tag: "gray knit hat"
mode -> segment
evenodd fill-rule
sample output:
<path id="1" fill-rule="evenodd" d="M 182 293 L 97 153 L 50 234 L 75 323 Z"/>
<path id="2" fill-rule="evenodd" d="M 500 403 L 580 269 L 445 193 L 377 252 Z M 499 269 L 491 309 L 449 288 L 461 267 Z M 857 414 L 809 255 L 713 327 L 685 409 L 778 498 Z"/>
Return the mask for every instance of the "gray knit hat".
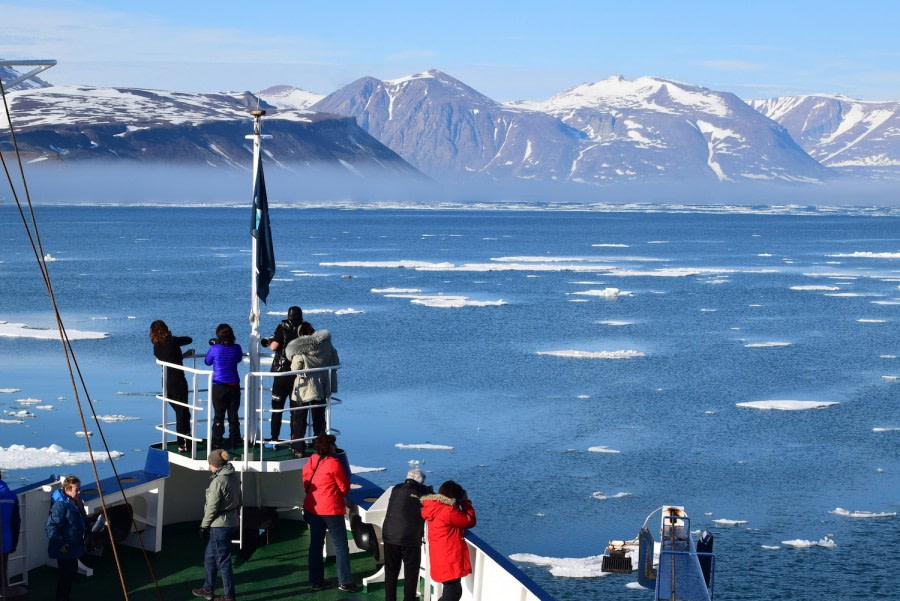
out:
<path id="1" fill-rule="evenodd" d="M 228 461 L 230 457 L 229 453 L 223 449 L 216 449 L 210 453 L 208 457 L 208 464 L 214 467 L 219 468 L 223 467 Z"/>
<path id="2" fill-rule="evenodd" d="M 419 483 L 419 484 L 423 484 L 425 480 L 425 475 L 420 469 L 417 468 L 409 470 L 407 474 L 407 478 L 415 481 Z"/>

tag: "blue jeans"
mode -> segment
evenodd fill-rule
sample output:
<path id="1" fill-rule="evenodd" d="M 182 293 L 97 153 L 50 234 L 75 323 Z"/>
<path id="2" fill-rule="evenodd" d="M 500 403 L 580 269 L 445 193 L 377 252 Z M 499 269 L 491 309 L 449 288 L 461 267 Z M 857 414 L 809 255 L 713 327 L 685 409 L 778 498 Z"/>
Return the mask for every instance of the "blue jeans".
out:
<path id="1" fill-rule="evenodd" d="M 231 540 L 235 537 L 237 529 L 232 527 L 212 527 L 210 531 L 210 537 L 205 554 L 205 576 L 204 589 L 215 590 L 217 572 L 221 574 L 225 598 L 235 599 L 235 591 L 231 561 L 232 549 Z"/>
<path id="2" fill-rule="evenodd" d="M 352 584 L 352 577 L 350 569 L 349 547 L 346 535 L 346 529 L 343 515 L 331 516 L 321 516 L 304 510 L 304 518 L 310 528 L 310 542 L 308 556 L 308 568 L 309 580 L 311 584 L 320 584 L 324 582 L 324 568 L 323 551 L 326 529 L 336 550 L 336 561 L 339 584 Z"/>

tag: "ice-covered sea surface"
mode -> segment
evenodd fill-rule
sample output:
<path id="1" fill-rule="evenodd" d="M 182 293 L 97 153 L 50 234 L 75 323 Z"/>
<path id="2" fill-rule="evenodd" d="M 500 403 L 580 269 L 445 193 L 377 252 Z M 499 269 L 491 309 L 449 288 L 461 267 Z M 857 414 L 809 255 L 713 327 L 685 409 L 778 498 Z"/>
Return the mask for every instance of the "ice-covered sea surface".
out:
<path id="1" fill-rule="evenodd" d="M 900 336 L 900 217 L 826 213 L 801 215 L 716 213 L 273 209 L 271 216 L 278 270 L 263 317 L 263 331 L 271 332 L 290 304 L 300 304 L 316 327 L 330 330 L 344 364 L 335 423 L 353 464 L 382 486 L 402 480 L 410 461 L 418 461 L 433 485 L 452 478 L 466 487 L 479 515 L 477 533 L 507 556 L 530 557 L 521 567 L 559 600 L 650 598 L 627 576 L 595 577 L 591 568 L 609 540 L 634 537 L 647 514 L 665 502 L 685 505 L 695 529 L 708 528 L 716 535 L 718 599 L 895 599 L 897 583 L 887 566 L 900 554 L 897 516 L 900 499 Z M 201 352 L 219 322 L 230 322 L 242 340 L 248 336 L 249 208 L 38 207 L 37 215 L 60 307 L 70 330 L 83 333 L 73 342 L 101 423 L 80 423 L 57 341 L 43 329 L 53 326 L 46 294 L 14 208 L 0 205 L 0 448 L 4 478 L 12 484 L 70 470 L 92 480 L 86 464 L 71 465 L 88 442 L 97 447 L 103 430 L 121 471 L 143 466 L 146 444 L 157 439 L 159 375 L 146 334 L 151 320 L 162 318 Z M 32 462 L 53 445 L 42 468 Z"/>

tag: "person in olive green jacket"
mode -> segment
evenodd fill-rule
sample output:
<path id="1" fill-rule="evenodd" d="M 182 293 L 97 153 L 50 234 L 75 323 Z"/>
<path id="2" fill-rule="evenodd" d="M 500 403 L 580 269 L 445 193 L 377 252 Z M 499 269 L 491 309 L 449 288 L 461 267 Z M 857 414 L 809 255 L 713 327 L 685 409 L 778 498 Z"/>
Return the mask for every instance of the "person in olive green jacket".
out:
<path id="1" fill-rule="evenodd" d="M 222 577 L 224 596 L 215 598 L 216 600 L 231 601 L 235 600 L 235 591 L 231 560 L 231 541 L 238 535 L 239 513 L 242 502 L 242 497 L 239 478 L 232 464 L 228 462 L 229 453 L 221 448 L 211 452 L 208 459 L 211 480 L 206 491 L 204 513 L 200 528 L 201 536 L 209 539 L 205 555 L 205 581 L 203 587 L 191 590 L 195 596 L 210 600 L 214 599 L 214 589 L 218 572 Z"/>

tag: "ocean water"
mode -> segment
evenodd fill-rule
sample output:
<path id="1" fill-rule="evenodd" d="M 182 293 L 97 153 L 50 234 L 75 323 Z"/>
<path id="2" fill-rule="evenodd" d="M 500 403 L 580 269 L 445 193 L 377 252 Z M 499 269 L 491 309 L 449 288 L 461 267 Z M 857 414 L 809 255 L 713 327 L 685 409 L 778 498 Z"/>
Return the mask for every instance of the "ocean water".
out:
<path id="1" fill-rule="evenodd" d="M 557 600 L 651 598 L 652 592 L 631 588 L 632 576 L 599 576 L 588 558 L 602 554 L 608 539 L 635 537 L 647 514 L 663 504 L 685 505 L 696 529 L 707 528 L 716 536 L 716 599 L 897 599 L 894 564 L 900 551 L 900 337 L 900 217 L 827 213 L 802 215 L 474 210 L 344 210 L 280 208 L 271 211 L 278 270 L 263 317 L 263 334 L 272 331 L 290 304 L 299 304 L 315 327 L 331 330 L 343 364 L 335 423 L 353 465 L 381 469 L 365 475 L 385 487 L 402 479 L 411 461 L 419 461 L 434 486 L 453 478 L 468 490 L 480 519 L 475 532 L 505 555 L 534 554 L 549 563 L 569 557 L 576 577 L 554 576 L 547 565 L 519 564 Z M 77 358 L 98 414 L 112 420 L 102 426 L 120 472 L 143 466 L 145 445 L 156 440 L 161 408 L 153 396 L 160 383 L 147 335 L 150 321 L 163 318 L 177 335 L 192 335 L 200 352 L 220 321 L 231 323 L 244 341 L 249 333 L 249 208 L 38 207 L 37 214 L 59 305 L 75 343 Z M 38 450 L 53 444 L 73 452 L 86 449 L 59 345 L 33 329 L 52 326 L 47 296 L 14 207 L 0 206 L 0 445 L 0 466 L 11 485 L 71 471 L 93 480 L 87 465 L 45 466 Z"/>

